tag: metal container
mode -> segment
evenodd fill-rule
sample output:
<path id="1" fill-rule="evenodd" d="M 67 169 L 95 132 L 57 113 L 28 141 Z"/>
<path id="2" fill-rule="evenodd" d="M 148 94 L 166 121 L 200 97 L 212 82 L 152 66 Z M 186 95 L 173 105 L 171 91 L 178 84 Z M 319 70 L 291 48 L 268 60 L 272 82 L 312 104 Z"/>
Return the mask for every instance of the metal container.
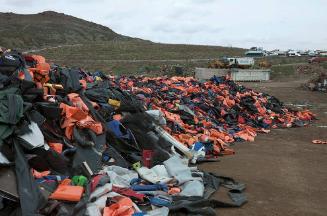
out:
<path id="1" fill-rule="evenodd" d="M 270 74 L 271 70 L 253 69 L 232 69 L 231 72 L 231 79 L 235 81 L 266 81 L 270 80 Z"/>

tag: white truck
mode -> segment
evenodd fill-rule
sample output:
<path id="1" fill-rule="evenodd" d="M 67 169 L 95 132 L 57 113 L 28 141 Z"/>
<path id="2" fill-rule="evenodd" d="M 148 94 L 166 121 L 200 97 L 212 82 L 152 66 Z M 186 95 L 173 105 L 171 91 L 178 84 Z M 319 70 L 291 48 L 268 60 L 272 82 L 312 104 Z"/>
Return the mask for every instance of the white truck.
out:
<path id="1" fill-rule="evenodd" d="M 230 58 L 227 58 L 226 64 L 228 61 L 228 67 L 233 68 L 251 68 L 254 64 L 254 58 L 248 57 L 234 57 Z"/>

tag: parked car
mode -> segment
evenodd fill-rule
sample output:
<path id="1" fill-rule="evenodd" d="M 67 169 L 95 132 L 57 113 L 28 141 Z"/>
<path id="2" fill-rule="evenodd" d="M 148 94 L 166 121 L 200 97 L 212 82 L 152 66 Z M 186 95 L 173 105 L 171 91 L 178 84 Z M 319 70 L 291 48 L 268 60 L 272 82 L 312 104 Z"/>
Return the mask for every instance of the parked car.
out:
<path id="1" fill-rule="evenodd" d="M 290 51 L 286 54 L 290 57 L 301 56 L 301 54 L 296 51 Z"/>
<path id="2" fill-rule="evenodd" d="M 307 61 L 310 63 L 316 63 L 327 62 L 327 57 L 314 57 L 312 58 L 311 58 Z"/>
<path id="3" fill-rule="evenodd" d="M 317 56 L 319 54 L 315 51 L 309 51 L 308 55 L 312 57 Z"/>

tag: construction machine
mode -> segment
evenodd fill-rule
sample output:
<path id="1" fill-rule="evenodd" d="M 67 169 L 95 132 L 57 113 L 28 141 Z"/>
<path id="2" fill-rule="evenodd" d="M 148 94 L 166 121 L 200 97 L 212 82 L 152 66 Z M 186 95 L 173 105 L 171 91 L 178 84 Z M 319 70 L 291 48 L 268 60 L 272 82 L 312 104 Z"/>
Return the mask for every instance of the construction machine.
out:
<path id="1" fill-rule="evenodd" d="M 268 69 L 271 68 L 272 65 L 268 60 L 264 59 L 265 60 L 261 60 L 258 64 L 260 68 Z"/>
<path id="2" fill-rule="evenodd" d="M 213 60 L 209 62 L 208 67 L 209 68 L 217 68 L 221 69 L 223 68 L 227 68 L 227 66 L 224 61 L 219 60 L 215 59 L 217 60 Z"/>

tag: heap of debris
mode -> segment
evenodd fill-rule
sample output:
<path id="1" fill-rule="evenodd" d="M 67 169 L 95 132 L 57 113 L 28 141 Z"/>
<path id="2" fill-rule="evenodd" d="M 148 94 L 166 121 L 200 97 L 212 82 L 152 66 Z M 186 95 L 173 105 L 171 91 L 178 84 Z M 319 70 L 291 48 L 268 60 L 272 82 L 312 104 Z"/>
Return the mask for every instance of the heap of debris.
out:
<path id="1" fill-rule="evenodd" d="M 194 143 L 198 141 L 209 140 L 213 146 L 208 147 L 211 151 L 206 153 L 206 157 L 211 157 L 223 154 L 234 154 L 233 150 L 229 148 L 229 144 L 238 141 L 253 141 L 258 132 L 268 133 L 271 128 L 301 126 L 308 125 L 313 116 L 309 111 L 305 110 L 300 112 L 287 109 L 278 99 L 270 95 L 254 91 L 223 77 L 214 77 L 208 82 L 202 83 L 191 77 L 159 77 L 155 78 L 141 77 L 122 77 L 117 80 L 119 87 L 129 91 L 143 100 L 148 109 L 153 109 L 160 110 L 162 114 L 167 120 L 167 126 L 164 128 L 171 133 L 177 140 L 189 147 L 193 147 Z"/>
<path id="2" fill-rule="evenodd" d="M 192 78 L 181 78 L 111 77 L 100 72 L 90 73 L 83 70 L 49 65 L 41 55 L 24 56 L 15 51 L 4 51 L 0 56 L 0 160 L 1 164 L 0 187 L 0 212 L 4 215 L 88 215 L 92 216 L 131 215 L 164 215 L 181 212 L 191 215 L 215 215 L 215 207 L 238 207 L 247 202 L 244 192 L 246 186 L 231 179 L 202 171 L 191 165 L 201 161 L 214 160 L 220 155 L 233 153 L 229 145 L 236 141 L 253 140 L 257 132 L 268 132 L 269 128 L 300 126 L 308 124 L 315 116 L 309 111 L 289 111 L 277 98 L 245 88 L 225 78 L 214 77 L 210 82 L 200 83 Z M 211 197 L 221 186 L 226 188 L 231 201 L 224 202 Z"/>
<path id="3" fill-rule="evenodd" d="M 316 91 L 327 92 L 327 72 L 322 72 L 316 75 L 310 80 L 305 84 L 305 87 L 312 91 Z"/>
<path id="4" fill-rule="evenodd" d="M 321 65 L 317 64 L 307 64 L 305 65 L 301 65 L 297 66 L 296 70 L 297 74 L 302 75 L 308 75 L 305 77 L 309 77 L 309 81 L 303 84 L 303 87 L 312 91 L 316 91 L 327 92 L 327 69 L 323 68 Z"/>

